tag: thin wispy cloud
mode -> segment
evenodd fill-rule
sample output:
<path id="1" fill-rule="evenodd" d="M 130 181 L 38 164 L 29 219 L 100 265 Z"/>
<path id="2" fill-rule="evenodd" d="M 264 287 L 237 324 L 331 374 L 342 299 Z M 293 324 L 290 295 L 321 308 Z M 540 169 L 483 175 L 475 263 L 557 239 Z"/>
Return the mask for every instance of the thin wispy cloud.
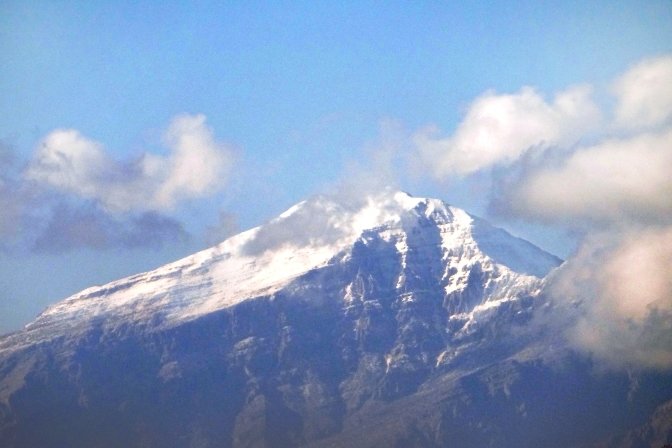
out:
<path id="1" fill-rule="evenodd" d="M 384 119 L 379 122 L 378 133 L 376 137 L 365 144 L 356 159 L 347 160 L 337 182 L 331 185 L 327 193 L 340 203 L 346 204 L 361 201 L 366 194 L 376 193 L 383 189 L 396 186 L 400 177 L 400 170 L 409 166 L 409 149 L 411 145 L 407 132 L 400 122 L 390 119 Z"/>
<path id="2" fill-rule="evenodd" d="M 225 211 L 220 211 L 217 222 L 214 225 L 208 226 L 205 232 L 205 240 L 207 245 L 214 245 L 219 243 L 231 236 L 237 233 L 240 229 L 236 215 Z"/>

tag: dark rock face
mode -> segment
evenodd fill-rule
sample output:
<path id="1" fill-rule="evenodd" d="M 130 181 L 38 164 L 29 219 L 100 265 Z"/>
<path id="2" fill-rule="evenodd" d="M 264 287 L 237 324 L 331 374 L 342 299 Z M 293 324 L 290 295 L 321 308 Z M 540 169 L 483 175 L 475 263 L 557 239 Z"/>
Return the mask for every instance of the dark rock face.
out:
<path id="1" fill-rule="evenodd" d="M 672 446 L 670 442 L 672 439 L 672 401 L 667 402 L 658 407 L 649 420 L 645 422 L 642 426 L 628 432 L 624 435 L 615 439 L 610 445 L 616 447 L 657 447 L 668 448 Z"/>
<path id="2" fill-rule="evenodd" d="M 672 376 L 659 374 L 633 375 L 595 371 L 590 361 L 567 350 L 549 336 L 528 329 L 529 319 L 543 300 L 522 290 L 517 297 L 491 308 L 476 323 L 461 315 L 482 303 L 495 273 L 474 263 L 465 288 L 446 294 L 445 255 L 439 249 L 439 235 L 430 228 L 406 234 L 408 248 L 403 257 L 392 242 L 373 232 L 363 236 L 348 255 L 323 268 L 311 271 L 270 295 L 253 298 L 175 326 L 161 327 L 148 322 L 106 327 L 102 321 L 73 337 L 66 336 L 0 353 L 0 446 L 5 447 L 395 447 L 520 447 L 639 446 L 670 442 L 670 401 L 672 397 Z"/>

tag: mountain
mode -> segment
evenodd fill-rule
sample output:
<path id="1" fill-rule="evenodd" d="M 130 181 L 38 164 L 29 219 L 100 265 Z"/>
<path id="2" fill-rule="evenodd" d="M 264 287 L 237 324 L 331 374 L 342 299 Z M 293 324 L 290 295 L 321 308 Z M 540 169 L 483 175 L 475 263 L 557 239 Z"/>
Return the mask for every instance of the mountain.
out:
<path id="1" fill-rule="evenodd" d="M 214 247 L 155 270 L 82 291 L 48 308 L 22 330 L 0 338 L 0 447 L 283 447 L 298 446 L 327 447 L 636 446 L 638 434 L 668 414 L 664 403 L 672 398 L 672 378 L 661 373 L 597 372 L 590 359 L 570 351 L 561 338 L 534 318 L 552 308 L 543 295 L 544 277 L 562 261 L 531 244 L 439 200 L 413 197 L 397 191 L 344 200 L 320 196 L 298 204 L 268 223 L 235 236 Z"/>

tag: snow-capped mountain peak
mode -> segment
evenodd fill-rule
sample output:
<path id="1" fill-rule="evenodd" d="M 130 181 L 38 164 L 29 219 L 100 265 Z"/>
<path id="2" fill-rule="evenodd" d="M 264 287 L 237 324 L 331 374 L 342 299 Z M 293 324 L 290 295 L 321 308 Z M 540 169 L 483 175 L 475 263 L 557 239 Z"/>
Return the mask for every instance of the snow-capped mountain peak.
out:
<path id="1" fill-rule="evenodd" d="M 87 289 L 50 307 L 25 328 L 37 338 L 53 337 L 81 324 L 84 328 L 95 321 L 114 326 L 121 322 L 139 322 L 162 326 L 173 326 L 228 307 L 252 298 L 272 295 L 307 273 L 351 260 L 354 246 L 378 240 L 392 246 L 401 261 L 399 272 L 395 272 L 397 288 L 404 288 L 409 279 L 407 260 L 410 251 L 441 265 L 433 268 L 447 295 L 467 288 L 474 266 L 490 275 L 487 285 L 489 305 L 510 298 L 521 289 L 534 289 L 539 279 L 559 263 L 558 259 L 519 239 L 437 199 L 417 198 L 402 192 L 386 190 L 381 193 L 352 200 L 340 200 L 326 196 L 319 196 L 295 205 L 266 224 L 238 234 L 213 247 L 151 271 Z M 473 312 L 473 307 L 459 311 Z"/>
<path id="2" fill-rule="evenodd" d="M 88 289 L 52 306 L 23 330 L 0 338 L 0 447 L 121 446 L 176 447 L 187 446 L 257 447 L 499 446 L 601 446 L 613 436 L 634 441 L 622 446 L 661 445 L 669 441 L 670 375 L 611 374 L 595 375 L 592 361 L 572 352 L 555 329 L 544 324 L 554 309 L 543 293 L 544 277 L 560 260 L 476 217 L 436 199 L 418 198 L 389 190 L 378 194 L 346 199 L 323 196 L 301 202 L 264 225 L 236 235 L 218 245 L 152 271 Z"/>

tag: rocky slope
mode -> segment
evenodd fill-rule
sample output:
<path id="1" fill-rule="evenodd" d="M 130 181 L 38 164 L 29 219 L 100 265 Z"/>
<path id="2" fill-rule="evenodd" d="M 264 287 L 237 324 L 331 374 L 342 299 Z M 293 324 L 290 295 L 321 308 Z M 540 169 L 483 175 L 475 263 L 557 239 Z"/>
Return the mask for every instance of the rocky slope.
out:
<path id="1" fill-rule="evenodd" d="M 442 202 L 390 192 L 346 202 L 320 197 L 299 204 L 269 223 L 236 236 L 219 245 L 156 270 L 86 290 L 51 307 L 23 330 L 0 339 L 0 447 L 119 447 L 225 447 L 534 446 L 561 447 L 619 443 L 654 415 L 666 415 L 660 406 L 672 397 L 672 380 L 662 374 L 630 375 L 594 371 L 590 361 L 568 351 L 556 336 L 530 323 L 533 315 L 544 310 L 543 277 L 561 261 L 530 244 Z"/>

